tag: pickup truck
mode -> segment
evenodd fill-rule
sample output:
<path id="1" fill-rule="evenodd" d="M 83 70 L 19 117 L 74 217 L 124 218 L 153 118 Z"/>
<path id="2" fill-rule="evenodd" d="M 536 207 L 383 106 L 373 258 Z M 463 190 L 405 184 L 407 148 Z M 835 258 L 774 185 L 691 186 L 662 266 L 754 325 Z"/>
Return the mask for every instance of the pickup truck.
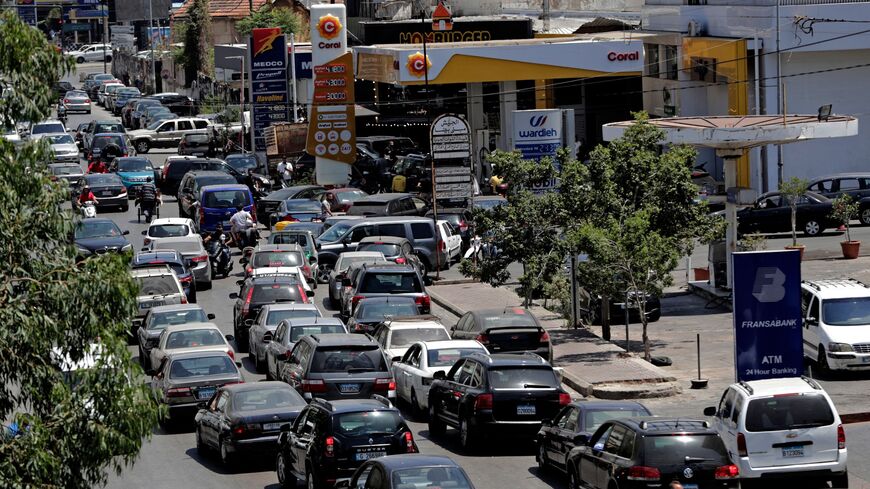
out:
<path id="1" fill-rule="evenodd" d="M 138 153 L 147 153 L 152 147 L 171 148 L 177 147 L 182 138 L 188 134 L 206 134 L 213 137 L 213 127 L 209 120 L 198 118 L 179 118 L 166 120 L 152 129 L 142 129 L 131 131 L 127 133 L 134 145 Z"/>

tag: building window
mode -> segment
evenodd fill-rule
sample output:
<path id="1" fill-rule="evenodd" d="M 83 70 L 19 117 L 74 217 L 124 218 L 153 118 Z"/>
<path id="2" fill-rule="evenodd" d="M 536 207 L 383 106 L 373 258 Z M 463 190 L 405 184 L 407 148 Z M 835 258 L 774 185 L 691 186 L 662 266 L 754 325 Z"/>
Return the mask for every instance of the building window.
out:
<path id="1" fill-rule="evenodd" d="M 665 56 L 666 78 L 670 80 L 678 80 L 678 70 L 679 62 L 677 46 L 665 46 Z"/>
<path id="2" fill-rule="evenodd" d="M 655 44 L 646 44 L 644 45 L 647 70 L 647 76 L 656 78 L 659 77 L 660 71 L 659 64 L 660 60 L 659 51 L 659 45 Z"/>

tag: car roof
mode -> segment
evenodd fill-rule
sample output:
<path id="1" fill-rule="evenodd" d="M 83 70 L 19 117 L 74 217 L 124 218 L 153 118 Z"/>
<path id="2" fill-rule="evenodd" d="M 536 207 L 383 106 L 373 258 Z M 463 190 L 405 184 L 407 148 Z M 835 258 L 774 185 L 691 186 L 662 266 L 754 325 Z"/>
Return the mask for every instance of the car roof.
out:
<path id="1" fill-rule="evenodd" d="M 215 323 L 209 322 L 197 322 L 193 323 L 189 323 L 177 325 L 172 325 L 165 327 L 166 334 L 176 332 L 203 329 L 214 329 L 220 331 L 220 329 Z"/>
<path id="2" fill-rule="evenodd" d="M 225 391 L 232 393 L 261 390 L 265 388 L 274 389 L 292 390 L 293 388 L 287 383 L 280 381 L 270 381 L 262 380 L 258 382 L 249 382 L 233 384 L 229 384 L 222 387 Z"/>
<path id="3" fill-rule="evenodd" d="M 211 185 L 203 186 L 201 189 L 202 192 L 218 191 L 225 190 L 242 190 L 249 191 L 248 185 L 240 184 L 219 184 L 217 185 Z"/>
<path id="4" fill-rule="evenodd" d="M 234 180 L 234 177 L 227 173 L 219 171 L 213 170 L 195 170 L 187 173 L 194 178 L 201 177 L 218 177 L 218 176 L 230 178 Z"/>
<path id="5" fill-rule="evenodd" d="M 254 284 L 271 283 L 287 283 L 295 285 L 301 285 L 301 282 L 297 273 L 291 274 L 274 274 L 254 276 L 248 278 L 247 280 Z"/>
<path id="6" fill-rule="evenodd" d="M 153 307 L 148 311 L 152 314 L 156 313 L 169 312 L 181 311 L 194 310 L 202 310 L 201 305 L 188 303 L 186 304 L 180 304 L 157 306 Z"/>
<path id="7" fill-rule="evenodd" d="M 486 309 L 482 309 L 470 311 L 474 316 L 488 316 L 492 315 L 505 316 L 511 315 L 512 316 L 534 316 L 530 311 L 518 306 L 514 307 L 510 307 Z"/>
<path id="8" fill-rule="evenodd" d="M 202 349 L 204 350 L 184 351 L 174 351 L 170 350 L 167 352 L 167 356 L 170 361 L 193 358 L 218 357 L 225 357 L 231 360 L 227 354 L 224 351 L 215 349 Z M 166 329 L 173 327 L 174 326 L 170 326 Z"/>
<path id="9" fill-rule="evenodd" d="M 163 238 L 159 238 L 159 245 L 157 246 L 165 245 L 169 243 L 184 243 L 197 242 L 202 244 L 202 238 L 198 235 L 190 235 L 188 236 L 176 236 Z"/>
<path id="10" fill-rule="evenodd" d="M 671 417 L 645 416 L 620 419 L 618 421 L 630 427 L 634 430 L 648 435 L 678 433 L 717 434 L 708 421 L 704 420 L 687 418 Z"/>
<path id="11" fill-rule="evenodd" d="M 392 405 L 388 405 L 376 399 L 344 399 L 342 400 L 320 401 L 311 403 L 312 406 L 319 406 L 328 409 L 327 405 L 332 407 L 329 410 L 331 414 L 340 414 L 352 412 L 367 411 L 390 411 L 399 412 L 398 408 Z"/>
<path id="12" fill-rule="evenodd" d="M 377 203 L 386 203 L 393 200 L 406 197 L 410 197 L 412 194 L 404 193 L 380 193 L 378 194 L 374 194 L 363 197 L 354 202 L 354 206 L 360 203 L 370 203 L 368 202 Z"/>
<path id="13" fill-rule="evenodd" d="M 497 354 L 487 354 L 480 352 L 474 352 L 466 358 L 473 358 L 491 366 L 549 366 L 546 360 L 540 356 L 531 352 L 527 352 L 516 354 L 505 353 Z"/>
<path id="14" fill-rule="evenodd" d="M 402 244 L 405 242 L 410 242 L 407 238 L 391 236 L 367 236 L 359 241 L 359 244 L 368 243 L 375 243 L 398 244 Z"/>
<path id="15" fill-rule="evenodd" d="M 870 172 L 851 172 L 847 173 L 834 174 L 816 177 L 809 180 L 809 185 L 825 180 L 835 179 L 850 178 L 870 178 Z"/>
<path id="16" fill-rule="evenodd" d="M 362 258 L 366 258 L 383 256 L 383 252 L 373 251 L 353 251 L 351 252 L 344 252 L 339 255 L 339 260 L 343 257 L 348 258 L 352 258 L 357 257 Z"/>
<path id="17" fill-rule="evenodd" d="M 322 334 L 310 335 L 311 339 L 320 346 L 338 346 L 379 345 L 367 336 L 358 334 L 334 333 L 326 333 Z"/>
<path id="18" fill-rule="evenodd" d="M 138 268 L 130 270 L 131 276 L 136 277 L 146 277 L 159 276 L 170 275 L 175 276 L 174 272 L 166 265 L 162 266 L 164 267 L 154 267 Z"/>
<path id="19" fill-rule="evenodd" d="M 393 330 L 398 329 L 415 329 L 419 328 L 444 327 L 437 316 L 431 315 L 415 315 L 413 316 L 396 316 L 385 320 L 383 326 Z"/>
<path id="20" fill-rule="evenodd" d="M 364 303 L 368 304 L 380 302 L 386 303 L 393 302 L 413 302 L 415 301 L 414 297 L 409 296 L 395 295 L 384 295 L 386 296 L 381 296 L 365 297 L 360 301 L 360 305 Z"/>
<path id="21" fill-rule="evenodd" d="M 866 297 L 870 297 L 870 287 L 862 282 L 849 278 L 847 279 L 836 279 L 805 281 L 802 282 L 802 288 L 809 289 L 822 300 L 831 299 Z"/>
<path id="22" fill-rule="evenodd" d="M 398 264 L 391 262 L 386 262 L 382 264 L 376 264 L 364 263 L 362 264 L 368 272 L 380 272 L 403 273 L 412 273 L 417 271 L 409 264 Z"/>
<path id="23" fill-rule="evenodd" d="M 127 134 L 116 132 L 103 132 L 99 133 L 95 133 L 94 138 L 99 137 L 119 137 L 123 138 Z"/>
<path id="24" fill-rule="evenodd" d="M 635 401 L 627 401 L 591 400 L 581 399 L 576 401 L 572 401 L 570 405 L 586 410 L 632 410 L 640 408 L 647 409 L 643 404 Z"/>
<path id="25" fill-rule="evenodd" d="M 312 310 L 318 310 L 315 304 L 311 303 L 276 303 L 272 304 L 267 304 L 263 306 L 263 310 L 271 312 L 273 311 Z"/>
<path id="26" fill-rule="evenodd" d="M 738 383 L 732 385 L 741 389 L 748 393 L 750 396 L 763 397 L 785 394 L 804 393 L 815 393 L 824 392 L 823 388 L 814 380 L 806 377 L 790 377 L 786 378 L 765 379 Z"/>
<path id="27" fill-rule="evenodd" d="M 152 220 L 150 226 L 173 224 L 182 224 L 191 225 L 192 221 L 189 218 L 171 217 L 169 218 L 160 218 Z"/>
<path id="28" fill-rule="evenodd" d="M 163 259 L 161 260 L 172 259 L 183 261 L 183 255 L 176 250 L 168 249 L 158 249 L 160 248 L 147 251 L 140 251 L 135 254 L 132 261 L 137 264 L 142 264 L 139 262 L 146 260 Z"/>
<path id="29" fill-rule="evenodd" d="M 339 318 L 331 317 L 309 317 L 307 318 L 296 318 L 283 320 L 290 328 L 297 327 L 302 327 L 316 325 L 337 325 L 346 326 Z"/>
<path id="30" fill-rule="evenodd" d="M 286 251 L 304 251 L 303 248 L 296 244 L 271 244 L 265 243 L 257 246 L 253 251 L 254 253 L 259 252 Z"/>
<path id="31" fill-rule="evenodd" d="M 455 461 L 445 456 L 422 454 L 412 454 L 390 455 L 373 459 L 375 463 L 379 464 L 389 471 L 400 470 L 398 469 L 417 467 L 453 467 L 462 468 Z"/>

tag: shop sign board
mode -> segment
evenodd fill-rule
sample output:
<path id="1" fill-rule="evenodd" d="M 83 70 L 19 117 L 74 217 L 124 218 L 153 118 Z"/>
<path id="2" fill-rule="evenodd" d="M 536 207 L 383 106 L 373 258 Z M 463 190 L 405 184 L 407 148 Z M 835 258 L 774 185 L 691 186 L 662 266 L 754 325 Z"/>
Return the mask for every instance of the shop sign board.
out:
<path id="1" fill-rule="evenodd" d="M 287 77 L 288 67 L 286 43 L 286 36 L 282 34 L 280 28 L 258 28 L 253 30 L 249 38 L 248 51 L 250 61 L 249 92 L 251 94 L 254 148 L 258 151 L 266 151 L 265 129 L 275 122 L 285 122 L 289 120 L 289 110 L 290 104 Z"/>
<path id="2" fill-rule="evenodd" d="M 563 146 L 563 118 L 561 109 L 545 109 L 543 110 L 523 110 L 513 111 L 514 141 L 514 149 L 519 150 L 525 160 L 539 160 L 545 157 L 555 158 L 558 149 Z M 537 194 L 555 190 L 558 184 L 555 178 L 544 184 L 536 184 L 531 190 Z"/>
<path id="3" fill-rule="evenodd" d="M 443 114 L 436 118 L 431 125 L 430 130 L 430 145 L 433 159 L 437 160 L 442 159 L 464 159 L 470 157 L 472 151 L 470 127 L 465 119 L 456 115 L 450 114 Z"/>

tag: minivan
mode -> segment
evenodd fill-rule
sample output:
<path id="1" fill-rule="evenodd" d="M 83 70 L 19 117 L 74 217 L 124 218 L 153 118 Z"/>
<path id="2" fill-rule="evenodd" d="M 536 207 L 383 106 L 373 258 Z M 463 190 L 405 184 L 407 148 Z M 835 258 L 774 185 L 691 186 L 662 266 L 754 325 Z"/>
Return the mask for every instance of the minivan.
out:
<path id="1" fill-rule="evenodd" d="M 248 187 L 240 184 L 225 184 L 223 185 L 210 185 L 202 187 L 200 191 L 198 212 L 194 213 L 194 220 L 200 231 L 213 231 L 218 223 L 222 223 L 225 230 L 231 229 L 230 217 L 237 212 L 236 207 L 241 204 L 251 215 L 256 223 L 256 212 L 253 197 Z"/>

